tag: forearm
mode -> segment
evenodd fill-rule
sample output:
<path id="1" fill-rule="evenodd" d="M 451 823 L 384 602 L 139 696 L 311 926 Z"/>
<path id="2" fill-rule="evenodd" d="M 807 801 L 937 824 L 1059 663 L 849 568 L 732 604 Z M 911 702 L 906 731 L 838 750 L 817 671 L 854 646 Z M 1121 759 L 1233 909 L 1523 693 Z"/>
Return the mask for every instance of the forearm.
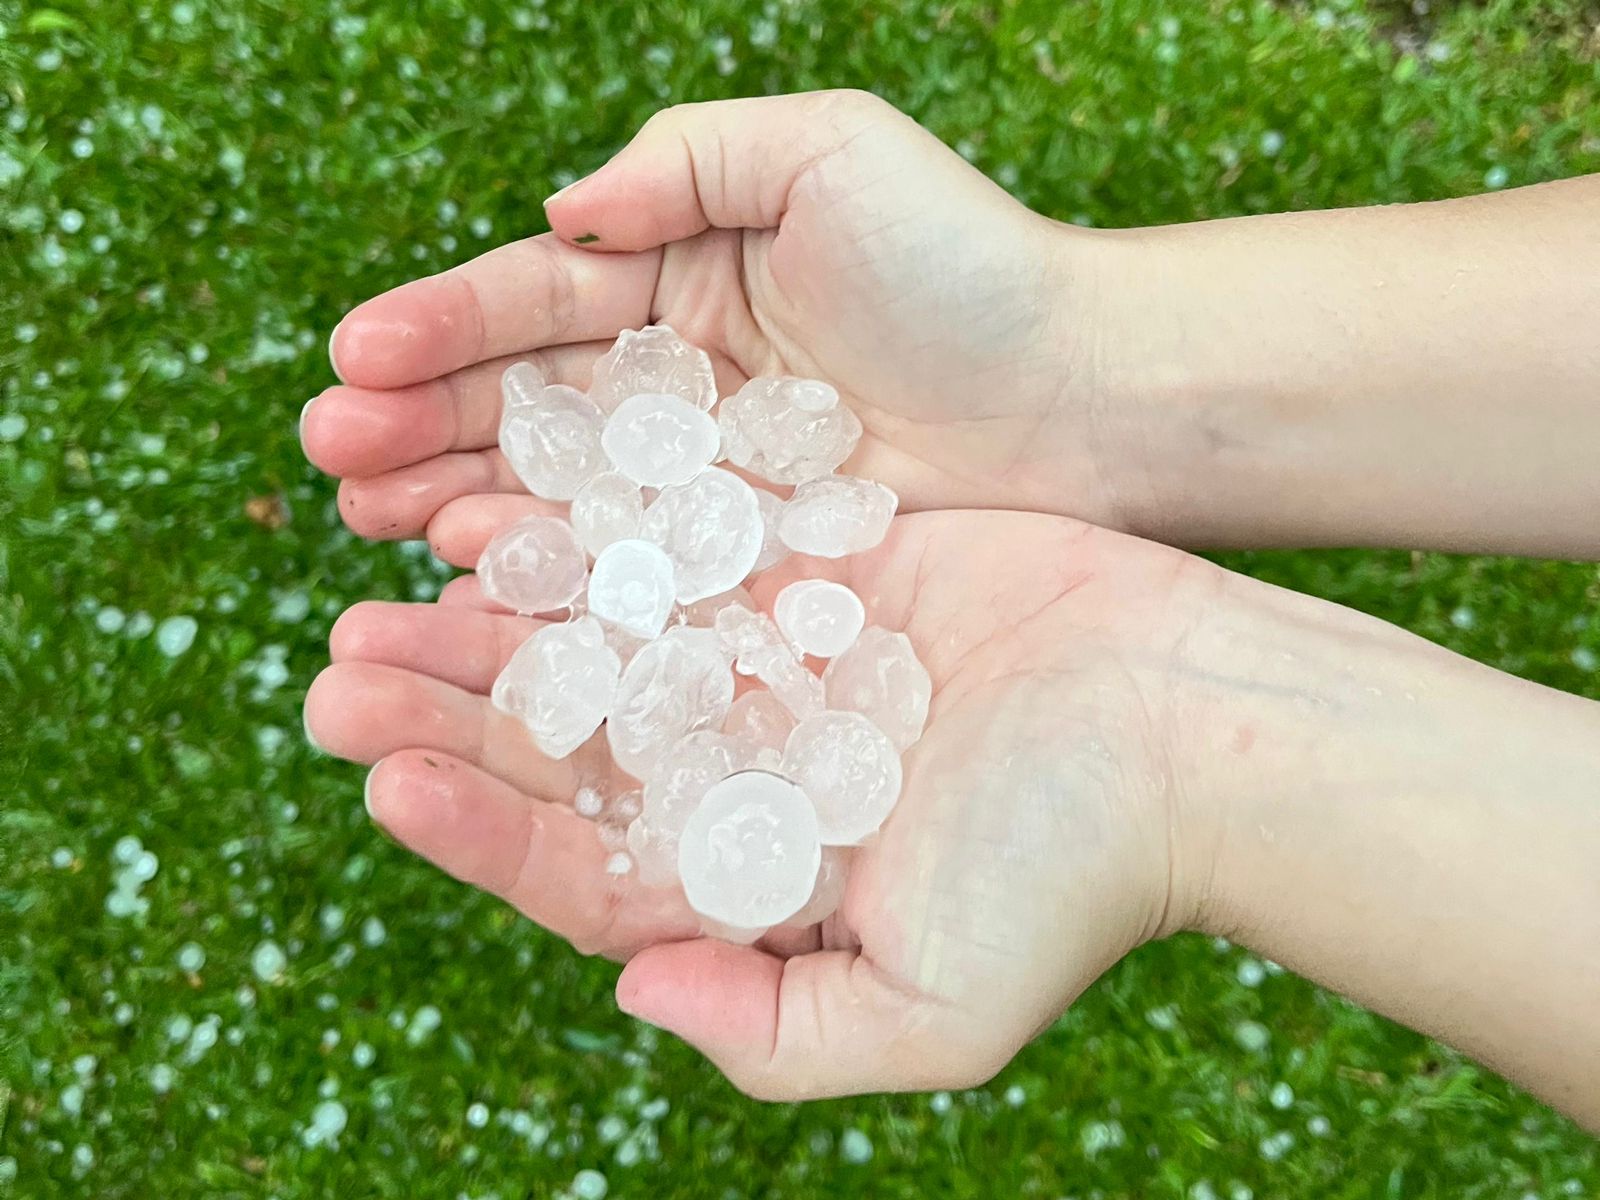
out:
<path id="1" fill-rule="evenodd" d="M 1474 1055 L 1592 1127 L 1600 1128 L 1600 705 L 1505 676 L 1366 618 L 1298 597 L 1284 597 L 1281 633 L 1263 639 L 1259 623 L 1250 626 L 1248 652 L 1222 632 L 1212 651 L 1260 665 L 1225 704 L 1239 734 L 1223 759 L 1215 864 L 1199 922 L 1344 994 Z"/>
<path id="2" fill-rule="evenodd" d="M 1600 175 L 1457 201 L 1246 218 L 1103 235 L 1099 302 L 1109 333 L 1095 360 L 1096 386 L 1149 419 L 1137 432 L 1141 482 L 1123 497 L 1129 522 L 1142 534 L 1192 545 L 1369 544 L 1600 558 L 1600 475 L 1593 463 L 1600 437 Z"/>

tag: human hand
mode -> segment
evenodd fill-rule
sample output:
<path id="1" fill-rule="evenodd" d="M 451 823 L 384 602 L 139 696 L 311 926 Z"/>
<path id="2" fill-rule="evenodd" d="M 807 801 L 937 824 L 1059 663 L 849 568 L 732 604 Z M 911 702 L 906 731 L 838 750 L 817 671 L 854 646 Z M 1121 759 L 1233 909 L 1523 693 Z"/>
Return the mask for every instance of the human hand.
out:
<path id="1" fill-rule="evenodd" d="M 408 283 L 356 308 L 336 329 L 329 350 L 343 382 L 311 402 L 302 418 L 302 437 L 312 461 L 342 479 L 339 508 L 349 526 L 365 536 L 418 537 L 446 504 L 466 494 L 523 490 L 496 447 L 501 372 L 515 358 L 533 358 L 552 381 L 586 387 L 593 362 L 619 330 L 663 321 L 712 355 L 723 395 L 756 374 L 792 374 L 829 380 L 863 421 L 866 435 L 847 469 L 892 486 L 907 509 L 966 506 L 1035 508 L 1118 525 L 1120 492 L 1138 485 L 1129 447 L 1142 440 L 1131 412 L 1104 415 L 1106 397 L 1084 366 L 1109 340 L 1093 325 L 1095 235 L 1032 214 L 905 115 L 866 93 L 832 92 L 674 107 L 655 116 L 614 160 L 547 202 L 554 233 L 509 244 L 441 275 Z"/>
<path id="2" fill-rule="evenodd" d="M 767 1098 L 957 1085 L 987 1077 L 1126 950 L 1185 921 L 1190 903 L 1181 857 L 1189 819 L 1177 781 L 1169 661 L 1220 571 L 1172 550 L 1058 518 L 969 511 L 901 516 L 880 548 L 848 560 L 791 560 L 757 581 L 756 600 L 766 605 L 789 576 L 833 574 L 865 597 L 872 622 L 907 631 L 935 682 L 929 726 L 907 757 L 903 797 L 877 840 L 855 851 L 841 908 L 818 928 L 776 931 L 755 948 L 704 939 L 681 897 L 606 874 L 595 826 L 570 810 L 580 763 L 542 758 L 519 722 L 494 710 L 486 696 L 500 667 L 538 622 L 496 610 L 465 576 L 435 605 L 360 603 L 342 617 L 331 635 L 333 661 L 307 697 L 307 730 L 330 752 L 374 766 L 366 795 L 373 817 L 397 839 L 455 875 L 499 895 L 582 950 L 630 960 L 617 989 L 621 1006 L 699 1046 L 744 1090 Z M 450 560 L 471 564 L 493 532 L 541 503 L 528 497 L 484 497 L 458 505 L 437 540 Z"/>

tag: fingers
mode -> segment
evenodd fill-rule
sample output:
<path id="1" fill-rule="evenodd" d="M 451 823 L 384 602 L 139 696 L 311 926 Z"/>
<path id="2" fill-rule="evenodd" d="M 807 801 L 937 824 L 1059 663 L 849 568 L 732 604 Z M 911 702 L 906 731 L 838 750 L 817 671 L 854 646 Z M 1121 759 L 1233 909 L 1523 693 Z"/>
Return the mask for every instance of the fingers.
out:
<path id="1" fill-rule="evenodd" d="M 436 380 L 385 391 L 339 385 L 327 389 L 305 406 L 300 419 L 300 435 L 307 457 L 322 470 L 337 477 L 371 477 L 450 451 L 482 449 L 496 445 L 502 402 L 500 381 L 506 367 L 519 360 L 535 363 L 547 381 L 587 389 L 595 360 L 609 347 L 607 342 L 595 341 L 528 351 L 473 364 Z"/>
<path id="2" fill-rule="evenodd" d="M 477 451 L 448 453 L 368 479 L 344 479 L 338 487 L 338 504 L 341 517 L 352 531 L 367 538 L 412 538 L 420 536 L 440 509 L 460 497 L 499 493 L 519 494 L 523 499 L 533 500 L 498 448 Z M 554 506 L 536 499 L 537 511 L 556 512 Z"/>
<path id="3" fill-rule="evenodd" d="M 446 562 L 463 567 L 474 567 L 488 542 L 497 534 L 523 517 L 551 511 L 549 503 L 527 495 L 485 495 L 469 494 L 445 504 L 428 524 L 427 535 L 434 553 Z"/>
<path id="4" fill-rule="evenodd" d="M 440 607 L 461 607 L 501 614 L 511 614 L 512 610 L 491 600 L 483 594 L 481 583 L 474 573 L 451 578 L 442 589 L 436 603 Z"/>
<path id="5" fill-rule="evenodd" d="M 628 876 L 609 876 L 604 865 L 610 853 L 600 842 L 593 823 L 560 806 L 530 798 L 508 784 L 453 756 L 408 748 L 385 757 L 368 776 L 366 804 L 375 821 L 400 842 L 454 876 L 502 898 L 536 922 L 572 942 L 580 951 L 623 957 L 651 941 L 692 936 L 698 925 L 679 895 L 640 887 Z"/>
<path id="6" fill-rule="evenodd" d="M 558 344 L 613 338 L 622 329 L 647 324 L 659 266 L 658 252 L 613 257 L 590 254 L 548 234 L 502 246 L 441 274 L 407 283 L 358 306 L 340 322 L 330 341 L 330 359 L 342 382 L 355 387 L 389 389 L 420 383 L 490 358 Z"/>
<path id="7" fill-rule="evenodd" d="M 874 125 L 911 122 L 885 103 L 865 92 L 836 91 L 680 105 L 655 114 L 624 149 L 595 173 L 551 197 L 545 208 L 555 234 L 593 250 L 638 251 L 689 237 L 709 228 L 773 228 L 779 224 L 796 186 L 812 167 Z"/>
<path id="8" fill-rule="evenodd" d="M 400 668 L 432 677 L 469 692 L 487 696 L 499 674 L 514 652 L 546 622 L 535 619 L 497 614 L 470 607 L 366 601 L 348 608 L 335 622 L 328 641 L 333 662 L 368 662 Z"/>
<path id="9" fill-rule="evenodd" d="M 761 950 L 702 939 L 644 949 L 627 964 L 617 984 L 617 1002 L 624 1011 L 676 1034 L 701 1051 L 741 1090 L 760 1099 L 795 1100 L 854 1093 L 950 1086 L 999 1067 L 967 1060 L 970 1037 L 960 1037 L 954 1012 L 891 981 L 857 951 L 821 951 L 783 960 Z"/>
<path id="10" fill-rule="evenodd" d="M 372 764 L 401 749 L 421 748 L 461 758 L 521 790 L 550 800 L 569 801 L 578 787 L 580 766 L 589 763 L 584 751 L 598 748 L 586 746 L 571 758 L 554 761 L 540 753 L 520 721 L 493 708 L 488 698 L 428 675 L 381 663 L 355 661 L 334 663 L 319 674 L 308 691 L 304 712 L 307 733 L 315 745 L 336 757 Z"/>

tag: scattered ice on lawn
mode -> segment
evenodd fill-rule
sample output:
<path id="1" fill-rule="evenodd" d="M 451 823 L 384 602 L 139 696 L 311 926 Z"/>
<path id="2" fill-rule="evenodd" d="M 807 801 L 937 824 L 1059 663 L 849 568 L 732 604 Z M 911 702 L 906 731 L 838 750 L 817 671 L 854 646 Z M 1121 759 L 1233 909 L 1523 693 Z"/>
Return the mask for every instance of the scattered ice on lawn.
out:
<path id="1" fill-rule="evenodd" d="M 465 1115 L 466 1122 L 471 1128 L 480 1129 L 486 1127 L 489 1120 L 489 1108 L 481 1102 L 473 1102 L 467 1109 Z"/>
<path id="2" fill-rule="evenodd" d="M 730 590 L 747 578 L 762 548 L 763 532 L 760 505 L 752 488 L 740 478 L 721 468 L 708 468 L 688 483 L 664 488 L 644 512 L 640 535 L 662 547 L 675 567 L 678 600 L 685 604 Z"/>
<path id="3" fill-rule="evenodd" d="M 156 631 L 156 642 L 160 651 L 168 657 L 177 657 L 183 654 L 192 646 L 198 631 L 198 623 L 193 616 L 179 615 L 166 618 L 161 622 Z"/>
<path id="4" fill-rule="evenodd" d="M 608 466 L 601 442 L 605 416 L 584 393 L 563 385 L 546 385 L 536 366 L 522 361 L 508 368 L 502 378 L 503 405 L 498 444 L 512 470 L 534 495 L 553 500 L 571 500 L 585 483 Z"/>
<path id="5" fill-rule="evenodd" d="M 677 625 L 641 649 L 623 671 L 612 711 L 606 725 L 608 741 L 618 766 L 636 778 L 647 779 L 660 754 L 690 731 L 720 725 L 732 700 L 733 676 L 712 631 Z"/>
<path id="6" fill-rule="evenodd" d="M 484 596 L 526 615 L 557 610 L 569 604 L 583 589 L 587 573 L 587 559 L 570 524 L 554 517 L 528 516 L 497 535 L 488 543 L 479 559 L 477 571 Z"/>
<path id="7" fill-rule="evenodd" d="M 251 961 L 252 969 L 257 978 L 263 982 L 275 982 L 282 977 L 287 965 L 287 958 L 283 950 L 275 941 L 268 939 L 258 944 L 252 952 Z"/>
<path id="8" fill-rule="evenodd" d="M 849 648 L 831 661 L 821 675 L 829 708 L 862 713 L 886 734 L 899 751 L 905 751 L 920 738 L 926 723 L 932 692 L 932 681 L 905 634 L 873 626 L 864 629 Z"/>
<path id="9" fill-rule="evenodd" d="M 575 1200 L 603 1200 L 608 1191 L 608 1183 L 605 1175 L 595 1169 L 585 1168 L 576 1173 L 570 1186 L 570 1190 Z"/>
<path id="10" fill-rule="evenodd" d="M 643 512 L 643 498 L 639 487 L 625 476 L 615 471 L 605 471 L 594 476 L 580 488 L 572 501 L 570 519 L 580 543 L 589 554 L 596 557 L 609 545 L 620 540 L 637 537 Z"/>
<path id="11" fill-rule="evenodd" d="M 170 1065 L 163 1063 L 158 1063 L 149 1070 L 149 1081 L 152 1091 L 159 1095 L 169 1092 L 176 1082 L 176 1072 Z"/>
<path id="12" fill-rule="evenodd" d="M 191 941 L 183 945 L 178 952 L 176 958 L 178 966 L 185 972 L 194 973 L 202 969 L 206 961 L 206 954 L 203 948 L 197 943 Z"/>
<path id="13" fill-rule="evenodd" d="M 717 400 L 714 371 L 708 354 L 685 341 L 667 325 L 651 325 L 638 330 L 622 330 L 611 350 L 595 362 L 589 398 L 607 415 L 626 399 L 641 394 L 665 394 L 677 396 L 700 409 L 709 412 Z"/>
<path id="14" fill-rule="evenodd" d="M 781 539 L 792 551 L 835 559 L 863 552 L 881 544 L 899 502 L 894 492 L 876 482 L 849 476 L 829 475 L 801 484 L 784 506 L 779 525 Z"/>
<path id="15" fill-rule="evenodd" d="M 790 734 L 783 757 L 782 773 L 804 790 L 814 804 L 821 840 L 828 845 L 855 845 L 875 832 L 889 815 L 899 797 L 902 779 L 900 756 L 891 742 L 875 725 L 859 713 L 829 711 L 802 720 Z"/>
<path id="16" fill-rule="evenodd" d="M 345 1129 L 349 1116 L 344 1105 L 336 1100 L 328 1099 L 317 1104 L 312 1113 L 311 1121 L 301 1134 L 302 1144 L 308 1148 L 335 1144 L 340 1133 Z"/>
<path id="17" fill-rule="evenodd" d="M 703 916 L 743 930 L 781 923 L 802 908 L 812 893 L 820 863 L 821 846 L 816 812 L 805 792 L 782 777 L 763 771 L 745 771 L 728 777 L 711 788 L 688 819 L 677 848 L 679 872 L 690 905 Z"/>
<path id="18" fill-rule="evenodd" d="M 521 719 L 542 752 L 555 759 L 567 757 L 592 735 L 612 709 L 622 668 L 619 657 L 607 646 L 601 624 L 591 616 L 570 622 L 546 625 L 529 637 L 508 661 L 493 685 L 491 698 L 495 708 Z"/>
<path id="19" fill-rule="evenodd" d="M 788 557 L 791 552 L 780 536 L 779 525 L 785 501 L 774 493 L 757 487 L 755 492 L 763 523 L 763 539 L 760 551 L 752 567 L 752 573 L 758 573 L 768 570 Z"/>
<path id="20" fill-rule="evenodd" d="M 789 584 L 778 593 L 774 603 L 774 620 L 785 638 L 807 655 L 831 658 L 846 651 L 862 630 L 865 618 L 864 606 L 856 594 L 842 584 L 820 579 L 802 579 Z"/>
<path id="21" fill-rule="evenodd" d="M 706 411 L 674 395 L 638 394 L 623 401 L 606 419 L 601 443 L 614 469 L 637 484 L 659 488 L 688 482 L 711 464 L 719 448 L 718 426 Z"/>
<path id="22" fill-rule="evenodd" d="M 676 594 L 673 563 L 655 543 L 635 538 L 612 542 L 597 556 L 589 581 L 587 596 L 589 614 L 640 638 L 649 639 L 661 633 L 674 606 Z"/>
<path id="23" fill-rule="evenodd" d="M 692 813 L 712 786 L 734 773 L 754 767 L 758 749 L 755 744 L 719 731 L 704 729 L 686 735 L 665 751 L 654 765 L 643 791 L 643 817 L 651 828 L 672 835 L 680 834 Z"/>
<path id="24" fill-rule="evenodd" d="M 854 1127 L 845 1130 L 840 1140 L 840 1155 L 847 1162 L 860 1166 L 870 1161 L 874 1153 L 872 1143 L 865 1133 Z"/>
<path id="25" fill-rule="evenodd" d="M 833 472 L 852 453 L 863 431 L 859 419 L 848 408 L 839 404 L 837 391 L 822 381 L 780 377 L 757 377 L 748 381 L 736 394 L 723 400 L 717 416 L 727 460 L 759 477 L 780 484 L 798 484 Z"/>

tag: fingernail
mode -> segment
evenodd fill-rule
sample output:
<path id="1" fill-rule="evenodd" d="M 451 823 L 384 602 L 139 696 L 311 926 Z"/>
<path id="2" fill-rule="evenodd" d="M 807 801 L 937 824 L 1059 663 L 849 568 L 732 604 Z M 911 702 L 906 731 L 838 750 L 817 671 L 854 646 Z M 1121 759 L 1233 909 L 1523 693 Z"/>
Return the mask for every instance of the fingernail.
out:
<path id="1" fill-rule="evenodd" d="M 341 383 L 346 382 L 341 372 L 334 354 L 334 342 L 338 332 L 343 323 L 342 319 L 334 328 L 330 335 L 328 342 L 328 356 L 330 364 L 334 373 Z"/>
<path id="2" fill-rule="evenodd" d="M 314 396 L 306 402 L 302 409 L 297 422 L 297 433 L 301 440 L 303 440 L 303 429 L 306 416 L 309 411 L 318 398 Z"/>
<path id="3" fill-rule="evenodd" d="M 372 795 L 373 783 L 378 764 L 374 764 L 365 778 L 363 792 L 363 800 L 364 806 L 370 818 L 376 822 L 376 817 L 373 810 Z"/>
<path id="4" fill-rule="evenodd" d="M 326 753 L 325 749 L 321 745 L 314 736 L 309 725 L 309 714 L 303 708 L 302 715 L 303 731 L 307 743 L 316 751 L 320 753 Z"/>
<path id="5" fill-rule="evenodd" d="M 549 196 L 544 202 L 546 206 L 568 194 L 592 177 L 592 173 L 576 180 L 566 185 Z"/>

